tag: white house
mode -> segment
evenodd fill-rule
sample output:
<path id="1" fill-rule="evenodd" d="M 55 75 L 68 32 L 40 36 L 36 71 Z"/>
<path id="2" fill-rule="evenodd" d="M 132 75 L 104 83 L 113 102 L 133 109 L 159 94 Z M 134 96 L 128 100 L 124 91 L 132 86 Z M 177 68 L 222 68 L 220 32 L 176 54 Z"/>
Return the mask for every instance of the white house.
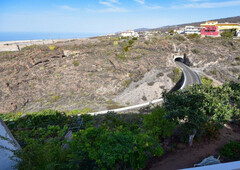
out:
<path id="1" fill-rule="evenodd" d="M 236 34 L 237 37 L 240 37 L 240 29 Z"/>
<path id="2" fill-rule="evenodd" d="M 184 28 L 180 28 L 173 31 L 179 34 L 184 34 L 185 30 Z"/>
<path id="3" fill-rule="evenodd" d="M 200 34 L 201 32 L 201 28 L 200 27 L 190 26 L 186 26 L 184 32 L 186 34 Z"/>
<path id="4" fill-rule="evenodd" d="M 125 37 L 139 37 L 139 34 L 133 30 L 127 30 L 129 31 L 124 31 L 120 33 L 120 36 Z"/>

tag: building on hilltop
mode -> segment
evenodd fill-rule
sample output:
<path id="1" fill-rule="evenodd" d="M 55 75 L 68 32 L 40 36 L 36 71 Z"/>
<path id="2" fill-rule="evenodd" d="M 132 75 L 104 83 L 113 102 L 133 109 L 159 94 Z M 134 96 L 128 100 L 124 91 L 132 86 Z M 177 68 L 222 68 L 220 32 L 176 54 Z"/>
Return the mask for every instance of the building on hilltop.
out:
<path id="1" fill-rule="evenodd" d="M 180 34 L 184 34 L 185 30 L 185 29 L 186 28 L 182 27 L 178 29 L 173 30 L 175 31 L 173 32 Z"/>
<path id="2" fill-rule="evenodd" d="M 226 30 L 239 30 L 239 26 L 240 28 L 239 23 L 219 23 L 215 25 L 218 27 L 218 28 L 220 32 L 222 32 Z"/>
<path id="3" fill-rule="evenodd" d="M 201 32 L 201 28 L 193 26 L 186 26 L 184 32 L 186 34 L 200 34 Z"/>
<path id="4" fill-rule="evenodd" d="M 201 35 L 204 36 L 220 36 L 220 33 L 217 26 L 210 25 L 208 26 L 202 27 L 201 30 Z"/>
<path id="5" fill-rule="evenodd" d="M 139 37 L 139 34 L 133 30 L 127 30 L 129 31 L 124 31 L 120 33 L 120 36 L 125 37 Z"/>
<path id="6" fill-rule="evenodd" d="M 205 23 L 201 24 L 200 25 L 201 28 L 209 26 L 216 26 L 217 23 L 218 25 L 218 21 L 206 21 Z"/>
<path id="7" fill-rule="evenodd" d="M 201 26 L 201 28 L 205 28 L 205 30 L 208 29 L 213 31 L 213 29 L 215 29 L 216 26 L 219 33 L 220 33 L 227 30 L 234 30 L 238 31 L 240 28 L 240 27 L 239 23 L 218 23 L 218 21 L 207 21 L 199 26 Z"/>

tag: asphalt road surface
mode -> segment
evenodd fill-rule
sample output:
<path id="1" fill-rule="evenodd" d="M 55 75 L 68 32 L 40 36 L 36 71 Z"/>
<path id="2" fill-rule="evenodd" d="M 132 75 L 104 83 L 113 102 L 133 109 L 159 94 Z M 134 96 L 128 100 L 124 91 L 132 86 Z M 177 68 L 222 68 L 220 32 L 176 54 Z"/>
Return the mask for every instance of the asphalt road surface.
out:
<path id="1" fill-rule="evenodd" d="M 201 81 L 199 77 L 196 72 L 192 71 L 188 66 L 183 63 L 179 61 L 175 61 L 176 63 L 180 68 L 183 72 L 184 76 L 184 82 L 182 87 L 180 88 L 183 89 L 184 89 L 189 86 L 195 84 L 201 84 Z"/>

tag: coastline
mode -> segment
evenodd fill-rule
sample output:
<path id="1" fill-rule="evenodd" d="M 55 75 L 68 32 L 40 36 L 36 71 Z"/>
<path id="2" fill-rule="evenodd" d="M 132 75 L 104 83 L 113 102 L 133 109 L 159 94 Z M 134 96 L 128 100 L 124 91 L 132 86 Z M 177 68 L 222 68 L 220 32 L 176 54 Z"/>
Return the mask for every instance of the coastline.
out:
<path id="1" fill-rule="evenodd" d="M 40 40 L 25 40 L 9 41 L 0 41 L 0 52 L 13 51 L 19 51 L 23 48 L 27 46 L 36 45 L 40 45 L 53 44 L 59 42 L 65 42 L 75 40 L 85 40 L 89 38 L 73 38 L 71 39 L 56 39 Z"/>

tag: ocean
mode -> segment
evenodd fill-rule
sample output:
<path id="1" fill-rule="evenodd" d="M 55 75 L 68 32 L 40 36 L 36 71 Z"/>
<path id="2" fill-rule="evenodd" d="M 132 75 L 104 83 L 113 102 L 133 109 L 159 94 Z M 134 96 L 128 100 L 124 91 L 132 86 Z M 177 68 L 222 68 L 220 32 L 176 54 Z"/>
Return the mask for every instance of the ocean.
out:
<path id="1" fill-rule="evenodd" d="M 22 32 L 0 32 L 0 41 L 11 41 L 28 40 L 40 40 L 57 39 L 66 39 L 83 38 L 93 37 L 98 36 L 103 34 L 91 33 L 40 33 Z"/>

